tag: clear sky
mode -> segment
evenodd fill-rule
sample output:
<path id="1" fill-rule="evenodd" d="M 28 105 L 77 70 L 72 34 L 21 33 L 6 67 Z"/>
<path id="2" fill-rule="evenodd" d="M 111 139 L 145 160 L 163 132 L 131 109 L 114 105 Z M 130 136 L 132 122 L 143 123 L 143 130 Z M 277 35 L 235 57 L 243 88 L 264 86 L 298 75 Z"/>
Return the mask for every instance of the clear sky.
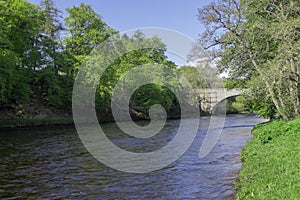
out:
<path id="1" fill-rule="evenodd" d="M 211 2 L 213 0 L 64 0 L 54 0 L 58 9 L 64 12 L 66 8 L 83 3 L 91 5 L 96 12 L 102 16 L 104 21 L 111 27 L 121 32 L 133 29 L 145 27 L 157 27 L 166 28 L 178 31 L 189 36 L 195 40 L 199 37 L 199 33 L 203 32 L 203 27 L 197 18 L 197 9 Z M 39 4 L 41 0 L 26 0 L 35 4 Z"/>

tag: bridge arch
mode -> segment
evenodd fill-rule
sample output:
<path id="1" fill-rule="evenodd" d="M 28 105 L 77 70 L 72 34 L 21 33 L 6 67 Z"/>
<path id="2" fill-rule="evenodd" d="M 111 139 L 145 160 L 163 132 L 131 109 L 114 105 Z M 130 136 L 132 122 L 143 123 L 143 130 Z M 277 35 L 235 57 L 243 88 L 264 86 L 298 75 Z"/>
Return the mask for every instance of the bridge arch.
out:
<path id="1" fill-rule="evenodd" d="M 228 90 L 224 88 L 218 88 L 216 89 L 201 89 L 195 90 L 195 93 L 197 94 L 194 94 L 198 100 L 200 105 L 200 109 L 203 110 L 203 111 L 211 114 L 219 103 L 231 97 L 237 96 L 242 94 L 243 91 L 239 89 L 236 89 Z"/>
<path id="2" fill-rule="evenodd" d="M 236 95 L 229 96 L 223 99 L 216 103 L 217 104 L 212 105 L 211 112 L 210 114 L 217 115 L 221 115 L 235 113 L 235 109 L 228 104 L 227 105 L 226 100 L 232 101 L 233 99 L 234 98 L 240 95 L 241 94 L 234 94 Z"/>

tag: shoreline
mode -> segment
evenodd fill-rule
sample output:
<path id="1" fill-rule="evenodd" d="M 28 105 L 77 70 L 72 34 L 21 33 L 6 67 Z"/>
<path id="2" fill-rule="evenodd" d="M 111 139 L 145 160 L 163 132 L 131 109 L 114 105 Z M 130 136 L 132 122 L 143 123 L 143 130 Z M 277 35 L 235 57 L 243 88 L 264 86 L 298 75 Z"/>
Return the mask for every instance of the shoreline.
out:
<path id="1" fill-rule="evenodd" d="M 46 117 L 42 117 L 22 118 L 18 118 L 0 119 L 0 129 L 21 128 L 26 128 L 44 126 L 66 125 L 74 125 L 73 117 L 53 116 L 48 116 Z M 100 118 L 99 122 L 102 123 L 112 123 L 114 122 L 114 118 L 110 115 L 105 115 Z M 250 116 L 257 115 L 254 113 L 238 113 L 234 114 L 226 114 L 227 118 L 233 115 L 237 115 Z M 149 121 L 150 119 L 143 117 L 137 116 L 133 116 L 132 119 L 134 121 Z M 177 115 L 176 116 L 172 116 L 167 118 L 167 120 L 180 119 L 181 119 L 181 117 Z M 209 117 L 209 115 L 201 115 L 200 118 L 203 117 Z"/>
<path id="2" fill-rule="evenodd" d="M 64 125 L 70 125 L 74 124 L 73 119 L 74 118 L 66 117 L 62 117 L 52 116 L 48 116 L 50 117 L 40 118 L 18 118 L 4 119 L 0 119 L 0 129 L 20 128 L 34 127 L 45 126 Z"/>

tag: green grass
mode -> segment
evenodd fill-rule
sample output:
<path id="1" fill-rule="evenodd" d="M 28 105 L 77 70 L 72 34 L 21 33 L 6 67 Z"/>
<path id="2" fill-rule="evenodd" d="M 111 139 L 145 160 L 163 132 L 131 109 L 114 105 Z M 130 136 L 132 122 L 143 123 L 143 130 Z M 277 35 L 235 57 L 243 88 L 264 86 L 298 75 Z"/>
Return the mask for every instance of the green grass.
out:
<path id="1" fill-rule="evenodd" d="M 293 121 L 285 122 L 277 120 L 262 124 L 257 125 L 252 131 L 254 138 L 246 145 L 241 154 L 241 158 L 243 165 L 242 169 L 239 174 L 239 181 L 236 185 L 238 189 L 237 199 L 241 200 L 248 199 L 264 199 L 268 200 L 273 199 L 300 199 L 300 116 Z"/>
<path id="2" fill-rule="evenodd" d="M 57 116 L 49 116 L 51 117 L 39 118 L 22 118 L 4 119 L 0 120 L 0 127 L 22 127 L 33 126 L 48 125 L 65 124 L 69 124 L 73 123 L 73 122 L 72 118 L 61 117 Z"/>

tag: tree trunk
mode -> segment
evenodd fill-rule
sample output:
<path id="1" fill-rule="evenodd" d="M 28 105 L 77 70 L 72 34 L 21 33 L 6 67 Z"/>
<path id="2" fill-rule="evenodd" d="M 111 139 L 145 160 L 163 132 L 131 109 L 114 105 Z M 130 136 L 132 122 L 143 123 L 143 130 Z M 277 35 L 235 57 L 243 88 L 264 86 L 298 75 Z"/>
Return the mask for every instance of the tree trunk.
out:
<path id="1" fill-rule="evenodd" d="M 266 86 L 268 91 L 275 106 L 281 117 L 286 121 L 290 120 L 289 119 L 289 116 L 284 112 L 283 108 L 281 108 L 280 104 L 277 99 L 275 94 L 270 85 L 268 81 L 265 81 Z M 257 71 L 262 77 L 266 75 L 264 74 L 263 74 L 259 68 L 259 67 L 256 62 L 252 57 L 250 54 L 250 58 L 252 63 Z"/>

